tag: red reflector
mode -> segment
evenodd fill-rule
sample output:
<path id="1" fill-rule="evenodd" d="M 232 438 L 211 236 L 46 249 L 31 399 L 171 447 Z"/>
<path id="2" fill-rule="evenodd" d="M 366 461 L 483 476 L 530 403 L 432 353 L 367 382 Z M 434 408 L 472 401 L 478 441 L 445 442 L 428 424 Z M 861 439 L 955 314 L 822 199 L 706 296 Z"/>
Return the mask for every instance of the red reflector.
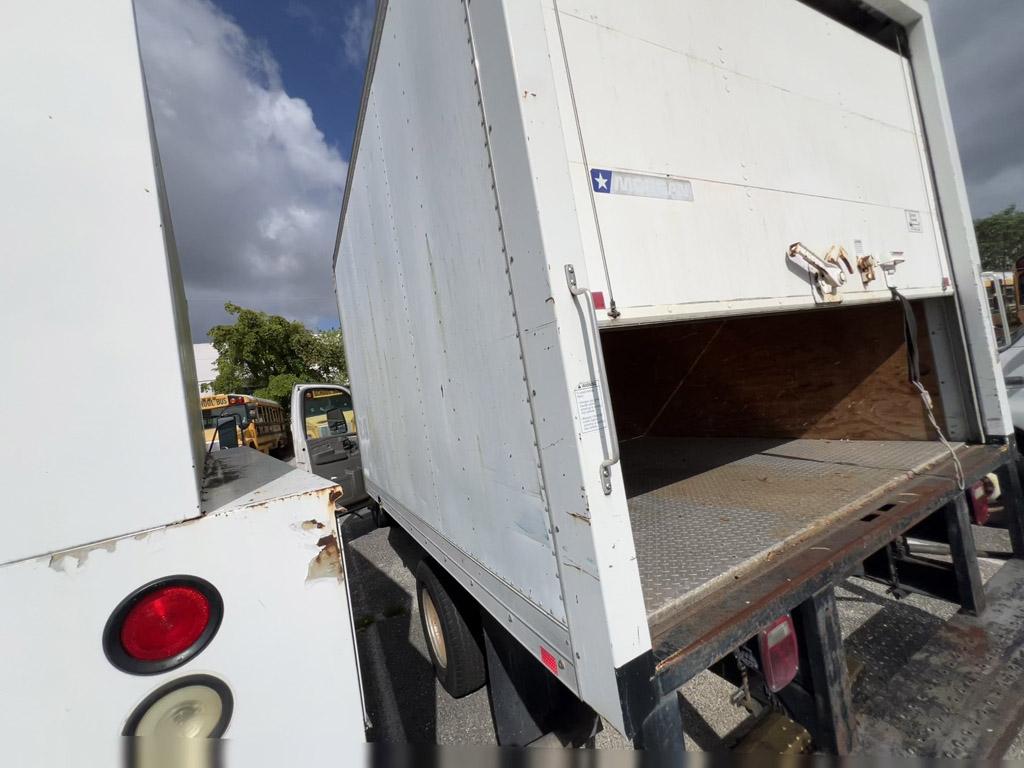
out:
<path id="1" fill-rule="evenodd" d="M 990 517 L 989 492 L 986 482 L 983 480 L 971 486 L 968 492 L 968 500 L 970 505 L 972 522 L 978 525 L 985 525 L 988 521 Z"/>
<path id="2" fill-rule="evenodd" d="M 792 682 L 799 668 L 799 654 L 795 630 L 790 616 L 786 615 L 775 621 L 759 635 L 759 646 L 765 681 L 771 692 L 778 692 Z"/>
<path id="3" fill-rule="evenodd" d="M 545 648 L 541 646 L 540 650 L 541 660 L 545 667 L 547 667 L 549 671 L 556 675 L 558 674 L 558 664 L 557 660 L 553 654 Z"/>
<path id="4" fill-rule="evenodd" d="M 599 291 L 594 291 L 592 294 L 594 306 L 598 310 L 602 310 L 606 308 L 605 299 L 603 292 Z"/>
<path id="5" fill-rule="evenodd" d="M 121 644 L 128 655 L 141 661 L 160 661 L 171 658 L 188 649 L 198 640 L 209 623 L 210 607 L 207 597 L 196 589 L 182 586 L 172 586 L 158 589 L 146 595 L 130 609 L 122 625 L 120 633 Z"/>

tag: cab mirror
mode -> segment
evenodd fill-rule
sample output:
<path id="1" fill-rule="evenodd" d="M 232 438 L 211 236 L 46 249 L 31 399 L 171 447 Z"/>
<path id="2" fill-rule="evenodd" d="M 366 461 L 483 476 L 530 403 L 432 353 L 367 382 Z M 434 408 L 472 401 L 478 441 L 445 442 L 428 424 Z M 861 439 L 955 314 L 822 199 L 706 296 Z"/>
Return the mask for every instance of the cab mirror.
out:
<path id="1" fill-rule="evenodd" d="M 221 449 L 226 449 L 235 448 L 239 446 L 236 428 L 237 420 L 233 415 L 226 418 L 222 417 L 218 420 L 217 431 L 219 444 Z"/>
<path id="2" fill-rule="evenodd" d="M 344 411 L 339 408 L 327 411 L 326 416 L 329 430 L 332 435 L 343 434 L 348 432 Z"/>

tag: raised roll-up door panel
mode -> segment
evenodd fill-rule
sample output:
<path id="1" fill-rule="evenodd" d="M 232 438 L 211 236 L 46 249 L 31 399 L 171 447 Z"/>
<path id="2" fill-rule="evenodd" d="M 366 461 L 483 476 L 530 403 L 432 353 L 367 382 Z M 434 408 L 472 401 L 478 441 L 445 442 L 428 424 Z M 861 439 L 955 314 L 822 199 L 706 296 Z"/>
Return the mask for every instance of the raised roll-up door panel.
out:
<path id="1" fill-rule="evenodd" d="M 598 288 L 603 246 L 614 297 L 625 320 L 810 306 L 823 302 L 804 261 L 786 256 L 791 245 L 798 242 L 820 257 L 844 249 L 850 269 L 837 257 L 833 266 L 846 274 L 837 299 L 846 302 L 891 299 L 890 286 L 912 295 L 940 295 L 952 291 L 908 58 L 796 0 L 646 0 L 634 4 L 609 0 L 561 0 L 558 10 L 585 157 L 579 145 L 572 107 L 563 108 L 572 171 L 592 284 Z M 866 283 L 856 263 L 861 255 L 875 260 L 874 278 Z"/>

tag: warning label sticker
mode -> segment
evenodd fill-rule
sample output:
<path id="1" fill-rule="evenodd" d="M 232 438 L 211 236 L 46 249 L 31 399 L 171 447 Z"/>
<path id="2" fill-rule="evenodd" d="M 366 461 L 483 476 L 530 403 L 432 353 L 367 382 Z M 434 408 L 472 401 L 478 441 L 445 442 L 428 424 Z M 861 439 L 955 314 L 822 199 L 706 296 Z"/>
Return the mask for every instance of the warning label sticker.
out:
<path id="1" fill-rule="evenodd" d="M 576 405 L 578 413 L 581 430 L 583 434 L 602 430 L 604 426 L 604 417 L 601 405 L 601 392 L 599 386 L 592 382 L 578 386 L 575 392 Z"/>
<path id="2" fill-rule="evenodd" d="M 906 210 L 906 214 L 908 230 L 913 233 L 923 233 L 921 213 L 918 211 L 910 210 Z"/>

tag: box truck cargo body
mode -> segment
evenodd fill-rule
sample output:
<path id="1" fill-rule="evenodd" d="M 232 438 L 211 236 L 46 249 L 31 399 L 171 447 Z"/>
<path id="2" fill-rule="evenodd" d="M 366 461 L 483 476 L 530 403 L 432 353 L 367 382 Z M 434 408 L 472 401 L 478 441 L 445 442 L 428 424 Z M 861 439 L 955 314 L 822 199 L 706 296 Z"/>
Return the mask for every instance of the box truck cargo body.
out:
<path id="1" fill-rule="evenodd" d="M 983 599 L 967 523 L 965 490 L 998 469 L 1013 509 L 1018 497 L 1012 436 L 927 6 L 922 0 L 852 2 L 543 0 L 425 3 L 393 0 L 380 3 L 335 254 L 335 276 L 351 371 L 367 491 L 481 607 L 579 698 L 640 743 L 666 743 L 676 687 L 791 611 L 801 640 L 813 648 L 794 684 L 819 703 L 807 726 L 822 748 L 849 749 L 850 723 L 831 585 L 855 572 L 950 596 L 977 612 Z M 892 547 L 912 527 L 941 518 L 954 558 L 933 583 Z M 1013 541 L 1024 552 L 1015 512 Z"/>

